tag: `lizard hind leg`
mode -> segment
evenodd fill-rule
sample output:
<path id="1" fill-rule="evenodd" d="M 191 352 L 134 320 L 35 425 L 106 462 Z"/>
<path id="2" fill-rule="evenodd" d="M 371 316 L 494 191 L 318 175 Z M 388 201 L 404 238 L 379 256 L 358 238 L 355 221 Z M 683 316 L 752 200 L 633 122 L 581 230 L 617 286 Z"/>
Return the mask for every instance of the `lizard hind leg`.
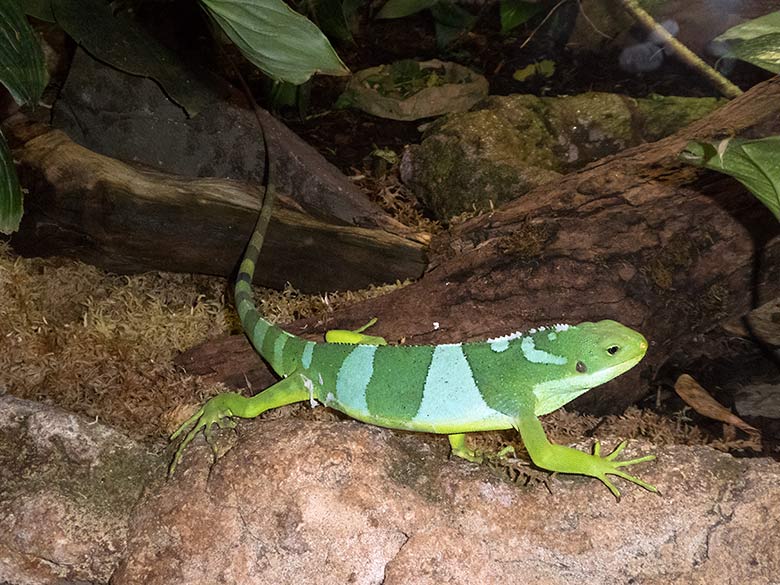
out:
<path id="1" fill-rule="evenodd" d="M 510 445 L 503 448 L 495 453 L 489 453 L 474 449 L 469 448 L 466 444 L 466 433 L 459 433 L 455 434 L 449 434 L 448 437 L 451 447 L 452 455 L 477 463 L 481 463 L 486 459 L 495 461 L 504 459 L 510 452 L 513 456 L 516 453 L 514 447 Z"/>
<path id="2" fill-rule="evenodd" d="M 465 459 L 472 462 L 481 463 L 483 459 L 482 455 L 476 451 L 466 446 L 465 433 L 458 433 L 456 434 L 449 434 L 448 437 L 451 447 L 452 455 Z"/>
<path id="3" fill-rule="evenodd" d="M 372 318 L 369 322 L 357 329 L 353 330 L 330 330 L 326 332 L 325 338 L 326 342 L 333 343 L 357 344 L 370 345 L 387 345 L 387 341 L 383 337 L 367 335 L 362 332 L 371 327 L 377 322 L 377 318 Z"/>
<path id="4" fill-rule="evenodd" d="M 173 475 L 188 445 L 202 429 L 207 440 L 214 450 L 212 435 L 213 424 L 223 428 L 235 426 L 235 418 L 254 418 L 267 411 L 284 405 L 316 399 L 313 381 L 302 372 L 294 373 L 252 397 L 246 397 L 234 392 L 222 393 L 210 399 L 190 418 L 180 425 L 170 437 L 171 441 L 183 436 L 169 468 L 169 476 Z"/>

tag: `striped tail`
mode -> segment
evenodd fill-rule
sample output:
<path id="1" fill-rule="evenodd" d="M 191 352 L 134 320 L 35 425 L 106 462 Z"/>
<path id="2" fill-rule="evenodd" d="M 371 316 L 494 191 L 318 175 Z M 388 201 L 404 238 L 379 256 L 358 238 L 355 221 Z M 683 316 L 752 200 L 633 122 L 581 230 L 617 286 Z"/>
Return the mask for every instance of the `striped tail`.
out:
<path id="1" fill-rule="evenodd" d="M 285 376 L 292 372 L 286 371 L 295 366 L 289 358 L 285 360 L 284 349 L 285 345 L 303 345 L 303 341 L 266 320 L 259 312 L 253 298 L 252 285 L 255 269 L 269 224 L 276 196 L 269 170 L 266 191 L 256 225 L 243 257 L 235 283 L 235 303 L 244 331 L 257 351 L 271 366 L 278 375 Z M 292 339 L 298 340 L 298 343 L 287 344 Z"/>

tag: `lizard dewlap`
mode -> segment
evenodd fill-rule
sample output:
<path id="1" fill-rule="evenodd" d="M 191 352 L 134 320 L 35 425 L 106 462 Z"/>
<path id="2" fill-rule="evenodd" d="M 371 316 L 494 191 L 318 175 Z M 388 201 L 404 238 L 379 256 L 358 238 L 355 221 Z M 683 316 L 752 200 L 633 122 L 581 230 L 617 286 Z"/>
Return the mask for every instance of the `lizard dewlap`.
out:
<path id="1" fill-rule="evenodd" d="M 606 475 L 615 475 L 655 492 L 654 487 L 624 472 L 621 468 L 653 459 L 652 455 L 625 461 L 615 460 L 626 444 L 622 442 L 609 456 L 601 457 L 598 442 L 591 454 L 549 442 L 537 417 L 562 407 L 581 394 L 626 372 L 641 360 L 649 345 L 641 334 L 617 322 L 608 320 L 539 328 L 478 342 L 415 346 L 387 345 L 383 338 L 362 334 L 367 325 L 355 331 L 329 331 L 325 343 L 304 340 L 267 321 L 257 310 L 251 294 L 251 283 L 273 203 L 274 191 L 270 182 L 258 222 L 240 267 L 235 286 L 235 301 L 243 328 L 256 350 L 282 379 L 268 389 L 250 398 L 229 392 L 212 398 L 173 434 L 174 439 L 187 431 L 170 466 L 172 474 L 188 444 L 202 428 L 208 436 L 212 426 L 232 417 L 252 418 L 270 409 L 301 401 L 319 402 L 366 423 L 385 427 L 449 435 L 453 454 L 475 462 L 481 460 L 482 455 L 465 447 L 465 432 L 517 428 L 534 464 L 547 470 L 593 476 L 601 480 L 617 497 L 619 492 Z"/>

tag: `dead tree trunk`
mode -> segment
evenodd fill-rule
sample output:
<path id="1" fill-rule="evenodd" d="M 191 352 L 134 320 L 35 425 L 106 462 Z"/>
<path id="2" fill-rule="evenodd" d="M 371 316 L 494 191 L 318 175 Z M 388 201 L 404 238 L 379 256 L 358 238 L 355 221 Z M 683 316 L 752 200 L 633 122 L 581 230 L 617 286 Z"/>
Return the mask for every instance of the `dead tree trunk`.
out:
<path id="1" fill-rule="evenodd" d="M 712 115 L 659 142 L 638 147 L 600 161 L 553 184 L 542 186 L 520 199 L 459 226 L 432 244 L 430 269 L 419 282 L 388 295 L 336 312 L 328 323 L 295 323 L 292 331 L 359 326 L 375 315 L 380 321 L 371 333 L 407 343 L 439 343 L 483 338 L 543 324 L 613 318 L 642 331 L 652 343 L 643 365 L 605 388 L 596 400 L 620 407 L 635 401 L 644 390 L 637 382 L 637 374 L 659 365 L 677 348 L 697 342 L 695 337 L 726 318 L 743 314 L 756 302 L 780 294 L 780 224 L 739 183 L 725 176 L 685 165 L 676 158 L 689 139 L 735 134 L 761 136 L 780 132 L 780 76 L 757 86 Z M 240 338 L 223 343 L 250 352 L 249 344 Z M 214 372 L 230 365 L 211 363 Z"/>
<path id="2" fill-rule="evenodd" d="M 142 168 L 94 152 L 77 144 L 62 132 L 18 117 L 6 121 L 6 131 L 12 142 L 22 184 L 28 189 L 21 229 L 10 240 L 16 252 L 26 255 L 67 255 L 118 273 L 158 270 L 212 274 L 228 276 L 235 270 L 254 226 L 262 197 L 257 187 L 244 182 L 220 178 L 191 178 Z M 282 289 L 287 281 L 307 292 L 355 288 L 419 276 L 425 267 L 425 234 L 413 233 L 375 206 L 349 192 L 339 204 L 309 196 L 313 214 L 283 195 L 276 207 L 255 281 Z M 269 122 L 270 134 L 275 142 L 283 142 L 283 125 Z M 326 165 L 314 166 L 310 172 L 332 173 Z M 357 218 L 351 224 L 335 214 Z"/>

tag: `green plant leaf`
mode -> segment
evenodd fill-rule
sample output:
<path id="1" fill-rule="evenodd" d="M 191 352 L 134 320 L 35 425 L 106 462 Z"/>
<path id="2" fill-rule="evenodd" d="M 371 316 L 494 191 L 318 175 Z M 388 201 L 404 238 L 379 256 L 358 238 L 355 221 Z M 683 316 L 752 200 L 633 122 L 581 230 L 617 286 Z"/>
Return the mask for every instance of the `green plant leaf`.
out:
<path id="1" fill-rule="evenodd" d="M 728 30 L 714 39 L 715 42 L 724 42 L 729 50 L 725 56 L 736 58 L 745 61 L 774 73 L 780 73 L 780 10 L 743 23 Z"/>
<path id="2" fill-rule="evenodd" d="M 506 33 L 529 20 L 543 9 L 543 5 L 539 3 L 531 2 L 524 0 L 501 0 L 500 5 L 500 10 L 501 32 Z"/>
<path id="3" fill-rule="evenodd" d="M 96 58 L 120 70 L 130 74 L 154 79 L 171 99 L 193 116 L 215 100 L 215 92 L 205 77 L 200 77 L 183 67 L 177 55 L 158 42 L 134 21 L 121 13 L 115 14 L 104 0 L 52 0 L 52 6 L 57 23 L 77 42 Z"/>
<path id="4" fill-rule="evenodd" d="M 762 36 L 744 40 L 731 49 L 731 54 L 735 57 L 776 74 L 780 72 L 780 31 Z"/>
<path id="5" fill-rule="evenodd" d="M 455 4 L 448 4 L 444 2 L 438 2 L 431 7 L 431 13 L 435 22 L 435 28 L 438 48 L 443 49 L 453 41 L 468 31 L 472 29 L 477 20 L 477 17 L 465 9 Z"/>
<path id="6" fill-rule="evenodd" d="M 281 0 L 200 0 L 203 6 L 241 51 L 247 59 L 275 80 L 301 84 L 308 80 L 315 72 L 333 75 L 347 75 L 349 71 L 320 30 L 308 19 L 292 10 Z"/>
<path id="7" fill-rule="evenodd" d="M 690 142 L 679 157 L 687 163 L 701 166 L 727 174 L 737 179 L 761 201 L 780 221 L 780 135 L 756 140 L 726 139 L 718 143 Z"/>
<path id="8" fill-rule="evenodd" d="M 388 0 L 377 15 L 376 18 L 385 19 L 392 19 L 405 17 L 416 13 L 431 7 L 436 4 L 439 0 Z"/>
<path id="9" fill-rule="evenodd" d="M 545 59 L 541 61 L 532 63 L 524 67 L 518 69 L 513 73 L 513 78 L 518 81 L 525 81 L 535 76 L 540 76 L 546 78 L 551 78 L 555 71 L 555 62 L 549 59 Z"/>
<path id="10" fill-rule="evenodd" d="M 0 233 L 9 234 L 18 230 L 23 211 L 23 203 L 21 190 L 10 150 L 4 137 L 0 131 Z"/>
<path id="11" fill-rule="evenodd" d="M 56 22 L 52 11 L 51 0 L 21 0 L 23 11 L 27 14 L 41 20 L 48 22 Z"/>
<path id="12" fill-rule="evenodd" d="M 714 39 L 716 41 L 746 40 L 763 36 L 769 34 L 780 32 L 780 11 L 776 11 L 765 15 L 742 23 L 729 29 Z"/>
<path id="13" fill-rule="evenodd" d="M 308 14 L 312 15 L 316 23 L 326 36 L 346 42 L 354 42 L 350 25 L 350 21 L 354 13 L 348 14 L 347 10 L 357 10 L 354 4 L 348 6 L 340 0 L 307 0 Z"/>
<path id="14" fill-rule="evenodd" d="M 47 81 L 47 76 L 42 49 L 17 0 L 1 0 L 0 5 L 0 82 L 6 87 L 13 98 L 18 104 L 37 103 L 41 96 Z"/>

